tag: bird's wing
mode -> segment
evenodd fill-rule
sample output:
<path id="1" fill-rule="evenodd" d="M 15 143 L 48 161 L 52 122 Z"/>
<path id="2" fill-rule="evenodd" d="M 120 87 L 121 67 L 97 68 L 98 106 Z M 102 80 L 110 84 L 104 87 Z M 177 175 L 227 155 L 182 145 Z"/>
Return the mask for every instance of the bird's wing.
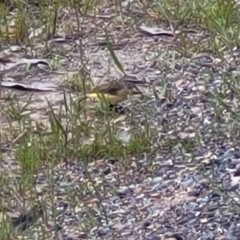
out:
<path id="1" fill-rule="evenodd" d="M 120 83 L 116 81 L 110 81 L 112 82 L 107 82 L 97 86 L 89 92 L 92 93 L 98 92 L 104 94 L 106 93 L 114 95 L 120 90 L 123 88 L 123 85 Z"/>

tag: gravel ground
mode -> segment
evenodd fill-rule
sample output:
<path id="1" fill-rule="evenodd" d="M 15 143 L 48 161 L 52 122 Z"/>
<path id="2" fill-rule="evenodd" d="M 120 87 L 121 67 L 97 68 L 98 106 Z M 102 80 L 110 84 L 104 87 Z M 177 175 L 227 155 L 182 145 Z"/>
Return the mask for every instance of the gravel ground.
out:
<path id="1" fill-rule="evenodd" d="M 143 89 L 146 95 L 146 100 L 129 105 L 135 119 L 128 115 L 124 122 L 118 123 L 120 135 L 127 136 L 130 123 L 136 127 L 143 128 L 147 122 L 149 123 L 151 147 L 135 156 L 121 160 L 113 158 L 93 159 L 87 164 L 82 162 L 81 156 L 56 163 L 45 164 L 35 172 L 33 179 L 33 188 L 23 193 L 18 183 L 19 177 L 25 172 L 15 158 L 14 150 L 8 145 L 13 140 L 3 136 L 9 130 L 3 110 L 6 103 L 1 101 L 1 135 L 4 140 L 2 144 L 3 158 L 1 162 L 1 177 L 7 184 L 1 188 L 0 198 L 18 239 L 66 239 L 134 239 L 155 240 L 159 239 L 177 240 L 240 239 L 239 213 L 239 165 L 240 161 L 239 142 L 239 122 L 237 118 L 239 101 L 239 95 L 234 90 L 238 85 L 239 49 L 232 53 L 224 52 L 222 57 L 207 53 L 183 57 L 178 53 L 179 41 L 168 37 L 149 36 L 137 30 L 128 33 L 121 30 L 114 36 L 127 44 L 116 44 L 115 52 L 127 73 L 136 74 L 139 79 L 144 79 L 149 83 L 156 81 L 155 90 Z M 68 51 L 58 66 L 57 71 L 67 71 L 63 75 L 35 67 L 26 72 L 20 67 L 5 74 L 3 80 L 26 81 L 30 82 L 42 80 L 64 85 L 68 78 L 66 73 L 70 69 L 76 69 L 79 61 L 78 44 L 74 39 L 65 39 L 64 46 Z M 109 64 L 109 55 L 105 46 L 99 46 L 98 29 L 95 21 L 90 21 L 83 26 L 83 33 L 89 36 L 84 45 L 84 56 L 94 80 L 97 81 L 107 73 Z M 59 111 L 63 95 L 58 92 L 42 94 L 33 94 L 31 103 L 28 110 L 31 119 L 46 124 L 48 116 L 48 103 L 45 98 L 50 99 L 55 111 Z M 187 34 L 188 40 L 199 42 L 204 39 L 204 33 L 200 32 Z M 21 91 L 17 96 L 17 103 L 24 103 L 30 94 Z M 112 64 L 110 76 L 116 78 L 121 75 Z M 235 81 L 227 85 L 224 79 L 232 77 L 236 74 Z M 57 49 L 64 44 L 54 41 L 52 47 Z M 97 24 L 100 25 L 109 20 L 99 18 Z M 36 207 L 31 205 L 35 196 Z M 43 216 L 39 203 L 45 210 Z M 219 100 L 217 96 L 221 96 L 225 103 Z M 167 84 L 163 92 L 163 82 Z M 113 23 L 112 30 L 117 27 Z M 90 31 L 90 25 L 94 31 Z"/>

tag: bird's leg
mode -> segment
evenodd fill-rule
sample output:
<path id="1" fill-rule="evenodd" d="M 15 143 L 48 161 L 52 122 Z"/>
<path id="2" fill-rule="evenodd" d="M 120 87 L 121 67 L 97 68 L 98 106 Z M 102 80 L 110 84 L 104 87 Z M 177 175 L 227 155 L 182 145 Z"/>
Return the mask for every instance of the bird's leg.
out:
<path id="1" fill-rule="evenodd" d="M 122 106 L 118 104 L 109 104 L 109 110 L 112 111 L 116 112 L 117 113 L 124 113 L 125 112 L 125 108 Z"/>

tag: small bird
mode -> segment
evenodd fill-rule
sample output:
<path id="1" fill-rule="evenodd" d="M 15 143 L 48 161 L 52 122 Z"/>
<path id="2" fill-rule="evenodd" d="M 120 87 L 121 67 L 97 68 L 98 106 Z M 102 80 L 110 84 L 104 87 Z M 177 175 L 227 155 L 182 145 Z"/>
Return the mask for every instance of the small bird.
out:
<path id="1" fill-rule="evenodd" d="M 102 98 L 107 100 L 111 105 L 115 105 L 120 103 L 127 99 L 128 95 L 142 94 L 142 93 L 137 86 L 137 84 L 144 84 L 145 82 L 139 80 L 135 77 L 126 75 L 121 78 L 121 79 L 117 81 L 117 80 L 106 82 L 102 84 L 97 86 L 89 92 L 86 95 L 86 97 L 91 99 L 98 100 L 98 102 Z"/>

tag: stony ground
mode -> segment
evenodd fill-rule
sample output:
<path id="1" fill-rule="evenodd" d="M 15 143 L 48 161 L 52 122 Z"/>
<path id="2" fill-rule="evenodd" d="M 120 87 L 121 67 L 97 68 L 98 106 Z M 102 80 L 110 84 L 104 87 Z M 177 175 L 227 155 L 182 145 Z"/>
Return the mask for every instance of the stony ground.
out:
<path id="1" fill-rule="evenodd" d="M 140 3 L 134 4 L 124 14 L 134 16 L 135 22 L 131 25 L 122 23 L 120 18 L 116 18 L 115 8 L 102 8 L 97 17 L 89 16 L 82 19 L 80 31 L 76 32 L 77 24 L 73 9 L 63 7 L 58 16 L 59 23 L 55 37 L 48 41 L 49 54 L 42 54 L 45 47 L 39 36 L 35 36 L 34 54 L 28 49 L 17 50 L 11 55 L 2 49 L 1 64 L 2 81 L 27 84 L 38 82 L 42 87 L 46 81 L 59 87 L 50 92 L 3 89 L 0 102 L 1 172 L 1 182 L 0 195 L 2 216 L 1 239 L 145 239 L 153 240 L 162 239 L 203 239 L 240 239 L 239 213 L 239 120 L 239 82 L 238 71 L 240 51 L 237 47 L 232 51 L 224 49 L 221 54 L 205 51 L 197 52 L 197 46 L 207 44 L 209 35 L 202 29 L 183 29 L 187 53 L 182 52 L 183 47 L 182 36 L 162 31 L 169 30 L 165 24 L 155 23 L 161 31 L 150 35 L 141 28 L 144 12 Z M 73 123 L 66 108 L 82 96 L 82 92 L 73 88 L 73 79 L 77 76 L 89 75 L 95 84 L 104 78 L 119 78 L 121 73 L 110 58 L 104 31 L 100 26 L 106 26 L 113 45 L 114 51 L 126 72 L 146 81 L 150 86 L 142 89 L 147 98 L 127 103 L 131 112 L 125 116 L 115 116 L 110 120 L 115 129 L 117 138 L 125 147 L 133 136 L 138 139 L 135 144 L 120 156 L 103 153 L 101 147 L 92 155 L 84 147 L 85 155 L 83 153 L 83 145 L 92 144 L 97 135 L 81 134 L 83 122 L 76 117 Z M 104 128 L 107 121 L 104 117 L 95 118 L 90 127 Z M 21 60 L 31 54 L 38 64 L 23 65 Z M 116 145 L 112 146 L 101 134 L 100 139 L 108 148 L 110 154 L 115 151 Z M 8 97 L 11 92 L 16 92 L 15 98 Z M 56 121 L 55 116 L 61 116 L 61 120 Z M 67 137 L 67 142 L 58 140 Z M 34 164 L 29 159 L 37 158 Z"/>

